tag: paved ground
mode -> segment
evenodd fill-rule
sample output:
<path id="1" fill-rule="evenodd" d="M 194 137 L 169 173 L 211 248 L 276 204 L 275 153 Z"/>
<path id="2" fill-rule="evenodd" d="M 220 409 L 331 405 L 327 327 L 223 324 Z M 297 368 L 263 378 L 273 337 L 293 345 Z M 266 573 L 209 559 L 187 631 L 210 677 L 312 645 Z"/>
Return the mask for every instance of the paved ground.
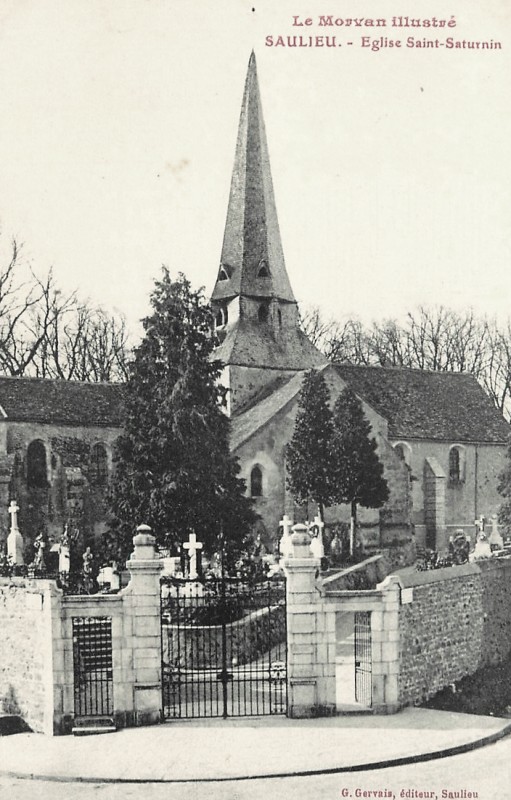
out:
<path id="1" fill-rule="evenodd" d="M 159 726 L 85 737 L 50 737 L 29 733 L 0 737 L 0 774 L 94 782 L 117 781 L 180 782 L 215 781 L 322 772 L 370 770 L 375 764 L 412 761 L 457 748 L 478 746 L 511 731 L 510 720 L 411 708 L 390 716 L 348 716 L 317 720 L 289 720 L 283 717 L 218 721 L 172 722 Z"/>

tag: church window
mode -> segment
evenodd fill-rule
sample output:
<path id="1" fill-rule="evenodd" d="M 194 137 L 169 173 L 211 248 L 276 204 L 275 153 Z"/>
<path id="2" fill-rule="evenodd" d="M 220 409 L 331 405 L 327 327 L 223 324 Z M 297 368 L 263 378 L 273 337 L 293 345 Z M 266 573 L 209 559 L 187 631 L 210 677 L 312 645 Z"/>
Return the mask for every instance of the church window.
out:
<path id="1" fill-rule="evenodd" d="M 44 488 L 48 486 L 47 466 L 46 449 L 44 443 L 40 440 L 34 440 L 28 445 L 27 452 L 27 484 L 29 488 Z"/>
<path id="2" fill-rule="evenodd" d="M 282 314 L 280 309 L 278 309 L 278 318 L 279 326 L 282 326 Z"/>
<path id="3" fill-rule="evenodd" d="M 223 264 L 220 267 L 218 279 L 220 281 L 224 281 L 229 280 L 229 276 L 230 277 L 226 268 Z"/>
<path id="4" fill-rule="evenodd" d="M 452 446 L 449 451 L 449 480 L 451 484 L 458 484 L 464 481 L 464 449 L 458 446 Z"/>
<path id="5" fill-rule="evenodd" d="M 260 467 L 256 465 L 252 469 L 250 477 L 250 491 L 251 497 L 258 497 L 262 496 L 263 492 L 262 481 L 262 471 Z"/>
<path id="6" fill-rule="evenodd" d="M 215 324 L 216 328 L 222 327 L 227 324 L 228 320 L 228 311 L 226 306 L 220 306 L 217 311 L 215 319 Z"/>
<path id="7" fill-rule="evenodd" d="M 410 467 L 411 463 L 411 448 L 409 444 L 405 442 L 399 442 L 394 445 L 394 450 L 400 459 L 406 463 L 406 465 Z"/>
<path id="8" fill-rule="evenodd" d="M 267 303 L 264 303 L 259 306 L 258 312 L 258 316 L 259 322 L 266 322 L 268 321 L 269 313 L 269 307 Z"/>
<path id="9" fill-rule="evenodd" d="M 97 443 L 93 447 L 91 452 L 90 469 L 89 475 L 91 484 L 95 486 L 103 486 L 107 484 L 108 480 L 108 457 L 105 445 L 101 443 Z"/>
<path id="10" fill-rule="evenodd" d="M 261 260 L 259 264 L 259 266 L 257 276 L 261 278 L 266 278 L 270 277 L 269 269 L 268 264 L 265 260 Z"/>

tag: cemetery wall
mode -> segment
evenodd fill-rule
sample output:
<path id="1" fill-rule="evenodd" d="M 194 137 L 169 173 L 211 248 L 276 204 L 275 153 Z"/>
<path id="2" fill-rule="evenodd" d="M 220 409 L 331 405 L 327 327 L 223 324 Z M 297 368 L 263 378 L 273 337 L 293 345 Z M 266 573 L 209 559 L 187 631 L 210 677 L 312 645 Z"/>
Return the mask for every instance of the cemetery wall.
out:
<path id="1" fill-rule="evenodd" d="M 486 665 L 503 661 L 511 651 L 511 558 L 500 558 L 443 569 L 399 575 L 406 589 L 412 589 L 412 600 L 401 605 L 399 618 L 400 636 L 400 667 L 399 690 L 401 704 L 417 704 L 431 697 L 446 686 Z"/>
<path id="2" fill-rule="evenodd" d="M 51 677 L 52 667 L 52 621 L 51 617 L 52 591 L 50 583 L 46 581 L 32 581 L 21 578 L 0 578 L 0 628 L 2 640 L 0 651 L 0 713 L 18 715 L 36 732 L 45 732 L 52 724 L 52 711 L 53 689 Z"/>

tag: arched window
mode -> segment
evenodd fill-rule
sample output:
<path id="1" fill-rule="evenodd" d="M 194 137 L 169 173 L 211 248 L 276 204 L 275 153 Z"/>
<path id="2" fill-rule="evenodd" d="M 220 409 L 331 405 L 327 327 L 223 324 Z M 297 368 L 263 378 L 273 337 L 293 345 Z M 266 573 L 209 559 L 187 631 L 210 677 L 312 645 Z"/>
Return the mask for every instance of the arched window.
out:
<path id="1" fill-rule="evenodd" d="M 46 451 L 44 443 L 40 440 L 34 440 L 28 445 L 27 452 L 27 484 L 29 488 L 43 488 L 48 486 Z"/>
<path id="2" fill-rule="evenodd" d="M 404 461 L 407 466 L 411 467 L 411 457 L 412 453 L 410 445 L 406 442 L 399 442 L 394 445 L 394 451 L 402 461 Z"/>
<path id="3" fill-rule="evenodd" d="M 215 321 L 216 328 L 222 327 L 227 324 L 228 320 L 228 311 L 226 306 L 220 306 L 217 311 Z"/>
<path id="4" fill-rule="evenodd" d="M 93 447 L 91 452 L 90 469 L 89 475 L 91 484 L 95 486 L 103 486 L 107 484 L 108 480 L 108 457 L 105 445 L 101 443 L 97 443 Z"/>
<path id="5" fill-rule="evenodd" d="M 451 484 L 457 484 L 462 482 L 464 478 L 463 471 L 464 473 L 464 460 L 463 458 L 464 454 L 462 448 L 457 446 L 452 446 L 449 451 L 449 480 Z"/>
<path id="6" fill-rule="evenodd" d="M 258 312 L 258 316 L 259 322 L 264 323 L 268 321 L 269 313 L 269 307 L 267 303 L 264 303 L 259 306 Z"/>
<path id="7" fill-rule="evenodd" d="M 250 477 L 250 493 L 252 497 L 258 497 L 262 496 L 263 492 L 262 481 L 262 471 L 260 467 L 256 465 L 252 469 Z"/>
<path id="8" fill-rule="evenodd" d="M 280 309 L 278 309 L 277 315 L 278 313 L 278 318 L 279 326 L 282 326 L 282 314 Z"/>
<path id="9" fill-rule="evenodd" d="M 394 449 L 399 458 L 404 461 L 405 459 L 405 455 L 403 445 L 399 444 L 397 444 Z"/>

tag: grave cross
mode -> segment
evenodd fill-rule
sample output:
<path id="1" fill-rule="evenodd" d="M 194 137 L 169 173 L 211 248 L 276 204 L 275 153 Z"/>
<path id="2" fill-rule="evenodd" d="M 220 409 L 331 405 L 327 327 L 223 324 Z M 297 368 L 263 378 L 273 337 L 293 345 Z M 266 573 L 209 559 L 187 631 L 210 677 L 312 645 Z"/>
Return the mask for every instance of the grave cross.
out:
<path id="1" fill-rule="evenodd" d="M 11 500 L 8 511 L 11 517 L 11 531 L 17 531 L 18 527 L 17 514 L 20 509 L 15 500 Z"/>
<path id="2" fill-rule="evenodd" d="M 484 515 L 481 514 L 480 518 L 474 522 L 475 525 L 478 530 L 478 534 L 484 532 L 485 528 L 486 519 L 485 519 Z"/>
<path id="3" fill-rule="evenodd" d="M 198 577 L 197 566 L 197 554 L 203 547 L 203 543 L 197 541 L 195 532 L 190 532 L 188 542 L 183 543 L 183 548 L 188 551 L 189 561 L 190 559 L 189 570 L 189 579 L 195 579 Z"/>

